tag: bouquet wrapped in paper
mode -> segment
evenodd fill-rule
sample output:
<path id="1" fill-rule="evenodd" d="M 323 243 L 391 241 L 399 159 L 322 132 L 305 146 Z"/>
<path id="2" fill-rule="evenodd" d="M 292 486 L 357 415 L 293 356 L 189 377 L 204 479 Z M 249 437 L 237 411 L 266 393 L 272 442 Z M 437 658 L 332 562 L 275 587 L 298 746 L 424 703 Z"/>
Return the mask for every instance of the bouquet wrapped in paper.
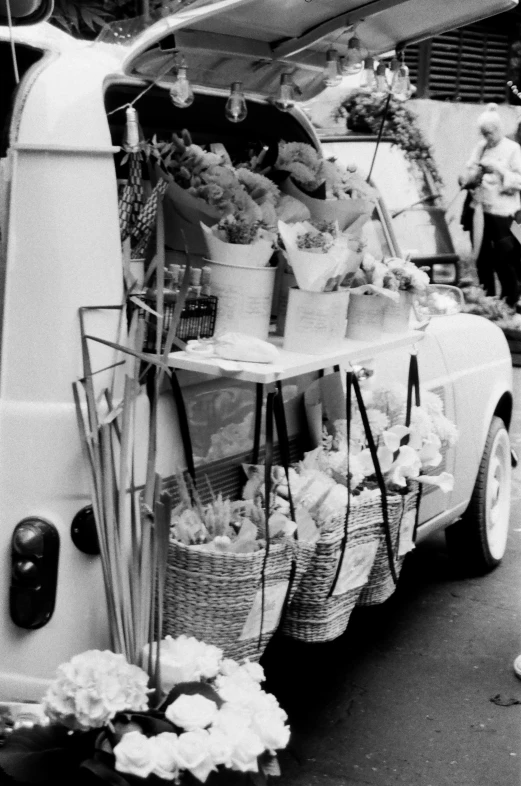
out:
<path id="1" fill-rule="evenodd" d="M 340 231 L 337 223 L 316 226 L 309 222 L 300 222 L 290 225 L 279 220 L 279 232 L 284 244 L 287 257 L 295 276 L 299 289 L 314 292 L 328 292 L 337 290 L 347 276 L 354 274 L 361 262 L 359 241 L 348 234 Z"/>
<path id="2" fill-rule="evenodd" d="M 289 176 L 281 184 L 281 191 L 300 200 L 310 211 L 312 220 L 329 221 L 336 220 L 342 230 L 350 226 L 362 216 L 369 216 L 376 201 L 376 193 L 356 171 L 356 166 L 342 167 L 332 159 L 324 160 L 311 145 L 300 143 L 288 143 L 282 142 L 279 146 L 279 153 L 275 166 L 278 171 L 287 172 Z"/>
<path id="3" fill-rule="evenodd" d="M 236 216 L 229 214 L 211 228 L 201 222 L 202 229 L 210 260 L 233 265 L 244 265 L 254 267 L 263 267 L 268 265 L 273 253 L 273 234 L 267 231 L 257 219 L 242 215 Z"/>

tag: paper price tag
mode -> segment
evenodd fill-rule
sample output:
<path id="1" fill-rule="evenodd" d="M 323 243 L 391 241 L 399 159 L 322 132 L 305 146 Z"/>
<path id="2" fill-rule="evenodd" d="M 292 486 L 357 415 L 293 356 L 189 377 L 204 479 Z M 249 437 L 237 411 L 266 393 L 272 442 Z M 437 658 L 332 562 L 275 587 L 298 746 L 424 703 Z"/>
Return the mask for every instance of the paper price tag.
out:
<path id="1" fill-rule="evenodd" d="M 361 587 L 366 583 L 371 569 L 375 559 L 377 549 L 379 544 L 379 540 L 370 540 L 351 547 L 348 545 L 345 551 L 337 583 L 333 592 L 334 596 L 343 594 L 349 590 Z"/>
<path id="2" fill-rule="evenodd" d="M 264 593 L 264 613 L 262 629 L 262 633 L 268 633 L 274 630 L 278 627 L 289 582 L 283 582 L 266 587 Z M 240 636 L 239 640 L 249 639 L 259 636 L 261 623 L 262 611 L 262 587 L 257 592 L 251 609 L 249 613 Z"/>
<path id="3" fill-rule="evenodd" d="M 403 515 L 400 527 L 399 537 L 398 556 L 401 557 L 414 549 L 415 545 L 413 541 L 413 536 L 416 518 L 416 510 L 410 510 Z"/>

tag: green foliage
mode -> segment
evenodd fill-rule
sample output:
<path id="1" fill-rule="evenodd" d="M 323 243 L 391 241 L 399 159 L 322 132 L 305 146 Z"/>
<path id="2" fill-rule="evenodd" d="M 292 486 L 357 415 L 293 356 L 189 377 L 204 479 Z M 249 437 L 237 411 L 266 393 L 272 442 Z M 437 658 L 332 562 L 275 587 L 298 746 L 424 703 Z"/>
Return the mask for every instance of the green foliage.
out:
<path id="1" fill-rule="evenodd" d="M 427 171 L 436 185 L 442 188 L 443 182 L 433 157 L 432 149 L 426 140 L 420 127 L 416 114 L 404 102 L 391 97 L 388 107 L 384 128 L 384 135 L 389 137 L 401 148 L 408 159 Z M 345 97 L 335 113 L 335 118 L 346 117 L 346 123 L 349 130 L 375 134 L 379 132 L 387 99 L 359 90 L 351 93 Z"/>
<path id="2" fill-rule="evenodd" d="M 94 39 L 99 33 L 105 24 L 130 19 L 149 14 L 152 21 L 190 5 L 195 0 L 55 0 L 54 11 L 50 21 L 58 27 L 76 37 L 90 39 Z"/>

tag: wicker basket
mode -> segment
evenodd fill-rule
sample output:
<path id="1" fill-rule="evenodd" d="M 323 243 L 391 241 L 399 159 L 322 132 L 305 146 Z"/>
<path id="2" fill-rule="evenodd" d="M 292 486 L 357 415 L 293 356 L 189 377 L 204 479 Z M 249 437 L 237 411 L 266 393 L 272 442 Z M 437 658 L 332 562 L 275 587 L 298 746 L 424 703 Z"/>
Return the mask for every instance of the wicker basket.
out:
<path id="1" fill-rule="evenodd" d="M 270 544 L 264 575 L 264 611 L 261 637 L 262 579 L 265 549 L 250 553 L 230 554 L 204 551 L 175 542 L 170 542 L 165 590 L 164 633 L 175 637 L 181 634 L 191 635 L 205 642 L 223 648 L 225 656 L 240 660 L 246 658 L 258 660 L 278 626 L 284 603 L 286 599 L 293 561 L 295 566 L 289 598 L 293 595 L 311 560 L 315 548 L 307 544 L 286 539 Z"/>
<path id="2" fill-rule="evenodd" d="M 390 569 L 388 552 L 383 530 L 382 522 L 382 539 L 376 555 L 375 561 L 366 585 L 363 589 L 357 602 L 358 606 L 376 605 L 384 602 L 394 593 L 396 586 Z M 399 549 L 400 531 L 402 527 L 408 520 L 408 516 L 415 518 L 419 499 L 419 484 L 413 482 L 405 495 L 392 495 L 388 497 L 389 523 L 396 576 L 399 577 L 405 557 L 398 555 Z"/>
<path id="3" fill-rule="evenodd" d="M 339 636 L 345 631 L 352 611 L 369 574 L 382 537 L 382 514 L 380 496 L 351 507 L 347 541 L 342 568 L 333 595 L 329 596 L 337 571 L 344 531 L 344 516 L 334 516 L 322 526 L 315 553 L 307 572 L 290 602 L 283 617 L 281 628 L 282 633 L 298 640 L 309 642 L 329 641 Z M 358 562 L 356 577 L 349 575 L 350 567 Z M 401 507 L 399 499 L 389 507 Z"/>

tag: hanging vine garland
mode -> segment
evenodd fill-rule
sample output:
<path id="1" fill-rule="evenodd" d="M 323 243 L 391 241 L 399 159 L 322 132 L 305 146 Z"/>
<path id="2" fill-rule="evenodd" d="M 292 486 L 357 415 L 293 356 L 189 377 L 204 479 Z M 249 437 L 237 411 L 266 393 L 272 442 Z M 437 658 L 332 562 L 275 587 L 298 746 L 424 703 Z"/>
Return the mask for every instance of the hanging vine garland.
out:
<path id="1" fill-rule="evenodd" d="M 385 136 L 390 137 L 403 151 L 408 160 L 418 165 L 429 173 L 435 185 L 442 187 L 443 181 L 433 156 L 432 149 L 426 140 L 420 127 L 417 115 L 403 102 L 391 96 L 388 103 L 387 112 L 383 131 Z M 335 119 L 345 118 L 348 130 L 366 133 L 377 134 L 380 128 L 388 97 L 377 96 L 358 89 L 345 97 L 335 112 Z"/>

